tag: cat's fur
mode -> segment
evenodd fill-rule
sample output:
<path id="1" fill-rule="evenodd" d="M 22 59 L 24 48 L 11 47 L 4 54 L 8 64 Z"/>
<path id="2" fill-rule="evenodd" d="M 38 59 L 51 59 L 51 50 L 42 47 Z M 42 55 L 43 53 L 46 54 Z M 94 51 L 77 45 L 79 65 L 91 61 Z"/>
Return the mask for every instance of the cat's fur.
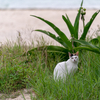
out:
<path id="1" fill-rule="evenodd" d="M 54 80 L 65 79 L 67 78 L 65 77 L 69 74 L 74 74 L 78 68 L 78 64 L 79 58 L 78 56 L 79 52 L 77 52 L 74 54 L 69 53 L 69 59 L 66 61 L 58 63 L 54 69 L 54 74 L 53 72 L 54 76 Z"/>

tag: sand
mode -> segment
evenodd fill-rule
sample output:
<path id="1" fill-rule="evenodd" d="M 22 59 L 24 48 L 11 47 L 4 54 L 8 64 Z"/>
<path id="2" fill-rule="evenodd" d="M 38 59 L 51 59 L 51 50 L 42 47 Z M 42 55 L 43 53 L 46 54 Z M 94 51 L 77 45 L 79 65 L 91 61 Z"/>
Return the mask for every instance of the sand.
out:
<path id="1" fill-rule="evenodd" d="M 17 92 L 13 92 L 13 93 L 9 95 L 5 94 L 0 94 L 0 100 L 34 100 L 32 99 L 37 97 L 36 96 L 33 90 L 31 89 L 24 89 L 22 90 L 18 90 Z"/>
<path id="2" fill-rule="evenodd" d="M 31 43 L 33 41 L 35 44 L 36 42 L 36 40 L 40 38 L 39 37 L 43 36 L 45 40 L 46 41 L 48 42 L 53 41 L 56 45 L 56 42 L 52 40 L 52 39 L 45 35 L 34 31 L 36 29 L 40 29 L 47 30 L 51 32 L 52 32 L 57 35 L 49 26 L 40 20 L 30 16 L 31 15 L 36 15 L 48 20 L 52 22 L 57 26 L 65 33 L 68 38 L 70 38 L 70 34 L 68 29 L 62 18 L 62 15 L 65 15 L 65 12 L 68 15 L 72 23 L 74 24 L 74 21 L 77 14 L 77 10 L 0 10 L 0 43 L 3 44 L 7 43 L 9 41 L 16 42 L 19 32 L 20 32 L 23 41 L 25 41 L 27 43 Z M 97 25 L 100 25 L 100 14 L 98 14 L 98 15 L 94 21 L 90 29 L 90 32 L 88 34 L 90 37 L 94 32 L 94 31 L 98 29 Z M 88 10 L 87 9 L 85 18 L 86 24 L 89 21 L 94 12 L 98 11 L 96 10 Z M 9 100 L 24 100 L 22 96 L 23 95 L 21 95 L 14 99 L 6 99 Z M 29 98 L 26 100 L 30 100 L 30 94 L 24 94 L 25 98 Z M 82 30 L 82 21 L 80 21 L 80 30 Z"/>
<path id="3" fill-rule="evenodd" d="M 56 34 L 52 29 L 52 28 L 40 20 L 30 16 L 31 15 L 36 15 L 44 18 L 45 19 L 46 19 L 52 22 L 57 26 L 65 33 L 68 38 L 70 38 L 70 34 L 68 29 L 65 23 L 62 18 L 62 15 L 65 15 L 65 13 L 68 15 L 72 23 L 74 24 L 74 21 L 77 14 L 77 10 L 1 10 L 0 13 L 0 42 L 3 44 L 7 42 L 8 40 L 11 41 L 15 42 L 17 40 L 18 34 L 20 31 L 23 40 L 28 43 L 31 43 L 33 40 L 36 44 L 36 41 L 34 41 L 38 39 L 38 37 L 44 36 L 45 40 L 48 41 L 52 41 L 52 39 L 45 35 L 38 32 L 34 31 L 36 29 L 40 29 L 47 30 L 54 33 L 55 34 Z M 89 33 L 89 35 L 93 34 L 93 32 L 97 29 L 97 25 L 100 25 L 100 14 L 98 14 L 98 15 L 94 21 L 92 25 L 90 30 L 92 30 L 93 31 Z M 94 12 L 98 11 L 96 10 L 87 10 L 86 13 L 85 19 L 86 23 L 89 21 Z M 82 22 L 80 19 L 80 30 L 82 30 Z"/>

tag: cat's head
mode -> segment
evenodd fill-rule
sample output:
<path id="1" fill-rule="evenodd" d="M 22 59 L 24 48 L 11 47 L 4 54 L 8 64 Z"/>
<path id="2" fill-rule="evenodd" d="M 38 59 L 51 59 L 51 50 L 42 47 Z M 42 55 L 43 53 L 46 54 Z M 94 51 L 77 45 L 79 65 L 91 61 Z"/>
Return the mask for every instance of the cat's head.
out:
<path id="1" fill-rule="evenodd" d="M 74 63 L 78 63 L 79 57 L 78 56 L 79 52 L 73 53 L 72 55 L 69 51 L 69 56 L 70 60 Z"/>

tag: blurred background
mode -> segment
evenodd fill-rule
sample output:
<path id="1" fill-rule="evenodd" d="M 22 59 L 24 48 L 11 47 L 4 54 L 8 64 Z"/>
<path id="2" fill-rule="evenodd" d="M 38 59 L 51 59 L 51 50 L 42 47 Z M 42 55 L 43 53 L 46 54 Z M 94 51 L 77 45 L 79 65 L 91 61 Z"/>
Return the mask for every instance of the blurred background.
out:
<path id="1" fill-rule="evenodd" d="M 36 32 L 35 29 L 41 29 L 49 31 L 55 34 L 56 34 L 48 25 L 38 19 L 32 17 L 29 15 L 36 15 L 41 17 L 52 22 L 53 23 L 58 27 L 66 34 L 69 39 L 70 37 L 69 31 L 61 16 L 67 14 L 73 24 L 75 20 L 75 18 L 78 12 L 78 7 L 79 9 L 82 0 L 0 0 L 0 43 L 3 44 L 9 41 L 11 41 L 16 42 L 20 32 L 21 40 L 22 40 L 28 43 L 32 43 L 32 41 L 39 40 L 38 38 L 42 36 L 48 41 L 50 42 L 50 37 L 49 39 L 46 35 L 39 33 Z M 85 21 L 86 23 L 89 21 L 95 11 L 96 12 L 99 8 L 100 10 L 100 0 L 84 0 L 83 5 L 87 10 L 86 9 Z M 91 31 L 88 35 L 93 34 L 94 31 L 97 30 L 98 27 L 96 26 L 100 25 L 99 20 L 100 22 L 100 15 L 99 13 L 91 27 Z M 81 33 L 83 26 L 82 27 L 82 22 L 80 19 L 80 30 L 79 28 L 80 33 Z M 51 41 L 53 41 L 52 39 Z"/>
<path id="2" fill-rule="evenodd" d="M 80 4 L 82 0 L 0 0 L 0 9 L 72 9 L 79 8 Z M 90 9 L 99 9 L 100 7 L 100 0 L 84 0 L 84 7 Z"/>

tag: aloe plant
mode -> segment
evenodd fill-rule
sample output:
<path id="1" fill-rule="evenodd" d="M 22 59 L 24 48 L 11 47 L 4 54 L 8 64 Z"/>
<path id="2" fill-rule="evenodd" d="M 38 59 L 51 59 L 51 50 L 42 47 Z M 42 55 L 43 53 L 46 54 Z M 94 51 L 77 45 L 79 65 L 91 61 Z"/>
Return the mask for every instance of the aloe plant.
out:
<path id="1" fill-rule="evenodd" d="M 85 41 L 86 40 L 75 40 L 73 41 L 81 44 L 81 45 L 77 47 L 73 48 L 76 50 L 86 50 L 94 52 L 100 54 L 100 47 L 93 44 Z M 99 44 L 100 42 L 100 36 L 98 40 L 99 40 Z"/>
<path id="2" fill-rule="evenodd" d="M 100 10 L 94 13 L 89 22 L 85 25 L 85 22 L 83 22 L 83 26 L 84 26 L 83 32 L 80 38 L 78 37 L 79 25 L 80 16 L 86 15 L 84 14 L 82 15 L 82 10 L 83 0 L 82 0 L 81 5 L 78 12 L 75 20 L 74 24 L 73 26 L 67 14 L 65 15 L 67 16 L 62 15 L 62 18 L 66 24 L 70 32 L 72 38 L 70 41 L 68 38 L 58 27 L 51 22 L 40 17 L 35 15 L 30 15 L 33 17 L 37 18 L 41 20 L 50 26 L 58 35 L 57 37 L 55 34 L 54 34 L 50 32 L 45 30 L 37 29 L 35 31 L 41 32 L 47 35 L 55 40 L 61 44 L 63 46 L 55 46 L 53 45 L 47 46 L 47 50 L 53 52 L 58 52 L 67 53 L 68 51 L 73 52 L 74 52 L 75 48 L 74 50 L 74 47 L 78 47 L 80 44 L 77 42 L 73 41 L 74 39 L 85 40 L 86 38 L 86 36 L 88 32 L 91 25 L 96 17 L 100 11 Z M 28 53 L 32 52 L 33 50 L 34 49 L 30 50 L 29 49 Z M 91 40 L 92 42 L 98 38 Z M 42 48 L 41 46 L 40 48 Z"/>

